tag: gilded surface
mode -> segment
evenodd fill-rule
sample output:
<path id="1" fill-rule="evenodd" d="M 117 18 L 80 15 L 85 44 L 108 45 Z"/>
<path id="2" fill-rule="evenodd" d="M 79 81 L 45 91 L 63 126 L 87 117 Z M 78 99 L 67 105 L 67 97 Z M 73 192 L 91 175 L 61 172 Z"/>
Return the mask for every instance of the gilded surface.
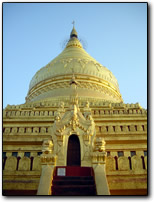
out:
<path id="1" fill-rule="evenodd" d="M 79 138 L 81 150 L 81 166 L 92 166 L 97 169 L 94 171 L 102 172 L 101 177 L 104 176 L 103 180 L 107 178 L 107 183 L 111 193 L 121 194 L 125 192 L 137 194 L 142 192 L 147 189 L 147 110 L 143 109 L 138 103 L 132 104 L 127 104 L 123 103 L 119 90 L 117 81 L 111 72 L 97 62 L 83 50 L 82 46 L 78 40 L 68 41 L 68 45 L 61 54 L 45 67 L 38 71 L 31 81 L 29 92 L 27 96 L 27 102 L 20 105 L 8 105 L 3 111 L 3 188 L 6 190 L 38 190 L 41 175 L 46 174 L 46 168 L 51 176 L 55 165 L 66 165 L 68 137 L 72 134 L 76 134 Z M 46 175 L 49 187 L 51 184 L 51 179 Z M 98 173 L 96 173 L 97 178 L 97 182 L 100 182 Z M 45 182 L 42 178 L 42 187 Z"/>
<path id="2" fill-rule="evenodd" d="M 68 87 L 67 77 L 73 73 L 77 76 L 77 80 L 80 79 L 80 76 L 83 75 L 85 76 L 85 80 L 80 83 L 80 88 L 83 88 L 84 97 L 93 97 L 93 93 L 97 90 L 102 94 L 102 98 L 106 93 L 105 100 L 115 100 L 115 102 L 121 102 L 123 101 L 119 91 L 119 88 L 117 80 L 112 73 L 112 72 L 98 62 L 87 53 L 82 47 L 81 43 L 76 37 L 72 37 L 69 41 L 64 50 L 57 57 L 44 67 L 42 68 L 35 74 L 30 83 L 29 90 L 26 100 L 28 102 L 36 100 L 40 100 L 43 98 L 57 97 L 58 95 L 62 95 L 63 91 Z M 93 82 L 93 77 L 100 82 L 95 85 Z M 70 95 L 69 91 L 65 91 L 65 97 Z M 55 82 L 56 77 L 57 81 Z M 90 92 L 86 94 L 86 92 Z"/>

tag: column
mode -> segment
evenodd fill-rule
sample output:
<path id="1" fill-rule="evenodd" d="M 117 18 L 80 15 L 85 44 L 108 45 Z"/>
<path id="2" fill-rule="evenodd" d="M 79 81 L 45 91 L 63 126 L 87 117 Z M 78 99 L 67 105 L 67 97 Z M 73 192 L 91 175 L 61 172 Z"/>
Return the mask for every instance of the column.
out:
<path id="1" fill-rule="evenodd" d="M 53 144 L 51 140 L 44 140 L 43 144 L 42 148 L 43 146 L 42 152 L 43 152 L 41 156 L 41 160 L 42 170 L 39 184 L 37 192 L 37 195 L 52 195 L 51 190 L 53 176 L 54 168 L 56 164 L 57 156 L 52 153 L 53 151 Z"/>

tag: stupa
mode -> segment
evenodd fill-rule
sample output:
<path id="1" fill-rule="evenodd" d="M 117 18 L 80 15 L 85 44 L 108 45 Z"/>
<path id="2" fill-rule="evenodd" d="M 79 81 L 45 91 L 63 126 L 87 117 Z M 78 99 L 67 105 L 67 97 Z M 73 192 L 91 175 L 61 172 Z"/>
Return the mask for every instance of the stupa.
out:
<path id="1" fill-rule="evenodd" d="M 35 74 L 30 83 L 25 103 L 20 105 L 8 105 L 3 111 L 3 195 L 68 195 L 66 196 L 77 195 L 147 195 L 147 110 L 142 108 L 139 103 L 132 104 L 125 104 L 120 93 L 118 82 L 112 72 L 98 62 L 87 53 L 83 48 L 78 38 L 77 30 L 73 26 L 68 43 L 63 51 L 55 58 Z"/>

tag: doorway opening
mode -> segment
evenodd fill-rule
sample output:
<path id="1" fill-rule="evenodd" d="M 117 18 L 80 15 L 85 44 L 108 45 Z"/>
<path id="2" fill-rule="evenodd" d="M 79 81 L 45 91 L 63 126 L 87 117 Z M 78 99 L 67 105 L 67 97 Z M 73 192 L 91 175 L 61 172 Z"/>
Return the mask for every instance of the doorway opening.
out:
<path id="1" fill-rule="evenodd" d="M 67 166 L 80 166 L 81 164 L 80 146 L 80 142 L 78 136 L 73 134 L 73 135 L 70 136 L 68 141 L 67 156 Z"/>

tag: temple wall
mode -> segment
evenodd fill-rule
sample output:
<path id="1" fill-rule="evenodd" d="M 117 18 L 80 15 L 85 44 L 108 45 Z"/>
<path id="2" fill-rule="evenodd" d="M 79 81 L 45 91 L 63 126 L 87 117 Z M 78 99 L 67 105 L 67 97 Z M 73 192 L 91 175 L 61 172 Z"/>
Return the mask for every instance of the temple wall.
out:
<path id="1" fill-rule="evenodd" d="M 140 171 L 147 170 L 147 156 L 140 156 L 136 155 L 131 157 L 132 156 L 126 157 L 128 156 L 122 156 L 118 157 L 118 153 L 117 156 L 107 156 L 106 161 L 106 171 L 116 171 L 114 170 L 121 171 Z M 18 154 L 17 153 L 17 157 L 11 156 L 7 157 L 8 153 L 6 151 L 6 156 L 4 164 L 4 170 L 12 171 L 19 170 L 19 171 L 22 170 L 28 171 L 32 170 L 32 171 L 36 170 L 40 171 L 41 170 L 40 163 L 40 155 L 38 155 L 38 153 L 30 152 L 30 157 L 26 157 L 26 152 L 21 154 L 21 151 L 18 156 Z M 19 156 L 23 156 L 22 158 Z"/>
<path id="2" fill-rule="evenodd" d="M 107 178 L 111 194 L 116 194 L 124 192 L 128 193 L 132 189 L 134 193 L 138 193 L 139 190 L 146 190 L 147 186 L 146 177 L 147 179 L 147 117 L 146 110 L 142 109 L 136 104 L 129 104 L 117 103 L 108 104 L 104 103 L 95 103 L 95 106 L 91 103 L 92 115 L 96 125 L 96 133 L 97 137 L 103 137 L 106 142 L 106 150 L 107 154 L 106 163 L 106 170 Z M 19 106 L 8 106 L 3 112 L 3 186 L 5 190 L 27 190 L 36 191 L 38 187 L 41 172 L 40 157 L 42 150 L 42 146 L 43 140 L 51 137 L 51 127 L 54 121 L 54 116 L 57 109 L 56 104 L 51 106 L 44 104 L 34 103 L 36 104 L 27 104 Z M 81 112 L 83 109 L 83 105 L 81 104 Z"/>

